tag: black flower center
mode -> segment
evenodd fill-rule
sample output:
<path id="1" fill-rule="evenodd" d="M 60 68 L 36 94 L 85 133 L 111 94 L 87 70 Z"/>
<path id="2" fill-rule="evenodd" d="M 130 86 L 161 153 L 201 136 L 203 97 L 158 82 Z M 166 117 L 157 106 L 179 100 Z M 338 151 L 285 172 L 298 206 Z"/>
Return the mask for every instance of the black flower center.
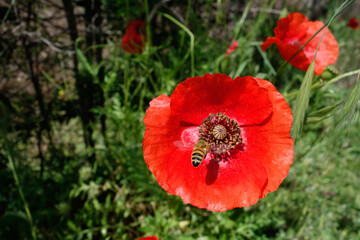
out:
<path id="1" fill-rule="evenodd" d="M 207 118 L 203 120 L 203 124 L 200 126 L 199 133 L 199 138 L 205 140 L 208 145 L 208 152 L 212 152 L 212 154 L 216 156 L 214 157 L 223 155 L 236 148 L 240 144 L 242 144 L 241 131 L 239 126 L 237 122 L 229 117 L 223 113 L 219 113 L 215 114 L 210 114 Z"/>

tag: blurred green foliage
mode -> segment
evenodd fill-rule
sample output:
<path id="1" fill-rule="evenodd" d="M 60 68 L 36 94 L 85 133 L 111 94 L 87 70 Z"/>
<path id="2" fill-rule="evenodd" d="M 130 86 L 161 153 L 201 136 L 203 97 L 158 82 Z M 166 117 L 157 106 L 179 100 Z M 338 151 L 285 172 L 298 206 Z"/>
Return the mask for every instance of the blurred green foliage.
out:
<path id="1" fill-rule="evenodd" d="M 360 123 L 355 114 L 350 118 L 343 119 L 344 114 L 338 106 L 346 107 L 345 111 L 357 113 L 359 101 L 355 96 L 343 105 L 352 90 L 353 78 L 345 79 L 323 88 L 315 88 L 311 92 L 302 133 L 297 137 L 294 162 L 287 177 L 277 190 L 250 207 L 218 213 L 196 208 L 183 203 L 179 197 L 168 195 L 157 183 L 145 164 L 142 153 L 142 142 L 144 130 L 143 118 L 151 99 L 161 94 L 170 95 L 178 83 L 191 76 L 191 51 L 189 37 L 179 26 L 160 13 L 167 13 L 182 22 L 194 36 L 195 76 L 218 72 L 227 74 L 232 77 L 248 75 L 270 79 L 283 61 L 275 46 L 264 53 L 259 47 L 265 38 L 273 35 L 273 29 L 280 14 L 299 10 L 287 3 L 278 12 L 264 11 L 275 9 L 275 1 L 251 2 L 236 11 L 221 1 L 177 1 L 167 3 L 150 12 L 160 1 L 103 0 L 104 17 L 114 30 L 123 33 L 126 25 L 130 20 L 144 18 L 148 14 L 155 14 L 149 26 L 153 43 L 142 54 L 130 55 L 120 48 L 120 37 L 108 37 L 104 45 L 95 47 L 105 49 L 107 54 L 101 63 L 96 63 L 86 55 L 89 49 L 75 48 L 79 61 L 79 70 L 76 74 L 99 85 L 104 94 L 104 106 L 95 106 L 91 111 L 97 116 L 92 125 L 95 147 L 91 149 L 86 147 L 83 141 L 73 82 L 65 79 L 63 84 L 57 86 L 45 69 L 43 75 L 57 89 L 51 114 L 52 128 L 56 148 L 55 153 L 46 152 L 47 161 L 42 177 L 38 157 L 34 149 L 36 145 L 35 128 L 39 119 L 34 118 L 35 99 L 30 97 L 12 103 L 17 110 L 16 116 L 4 105 L 1 109 L 2 129 L 4 133 L 0 142 L 0 239 L 31 239 L 31 229 L 8 162 L 9 152 L 5 147 L 6 138 L 11 143 L 10 147 L 14 153 L 15 168 L 32 215 L 37 239 L 136 239 L 143 236 L 155 235 L 164 240 L 173 239 L 360 239 L 360 166 L 358 161 L 360 154 Z M 342 73 L 360 68 L 360 31 L 344 27 L 350 13 L 345 11 L 341 17 L 343 21 L 334 20 L 330 28 L 340 45 L 340 54 L 337 66 Z M 285 96 L 290 105 L 294 107 L 294 97 L 290 94 L 298 91 L 305 73 L 288 65 L 277 79 L 276 86 Z M 331 1 L 316 19 L 326 22 L 336 10 L 336 1 Z M 224 53 L 234 37 L 240 44 L 234 53 L 227 57 Z M 102 135 L 98 118 L 106 116 L 106 135 Z M 104 82 L 99 83 L 98 72 L 102 66 L 105 73 Z M 177 8 L 184 19 L 180 19 L 172 10 Z M 347 128 L 336 128 L 340 120 Z M 96 156 L 93 162 L 87 158 L 91 155 Z M 13 120 L 5 116 L 15 116 Z"/>

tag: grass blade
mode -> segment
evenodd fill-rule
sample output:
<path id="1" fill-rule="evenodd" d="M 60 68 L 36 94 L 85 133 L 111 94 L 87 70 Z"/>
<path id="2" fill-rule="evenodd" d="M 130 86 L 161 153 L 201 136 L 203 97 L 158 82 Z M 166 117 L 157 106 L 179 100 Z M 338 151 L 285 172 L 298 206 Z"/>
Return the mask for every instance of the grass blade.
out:
<path id="1" fill-rule="evenodd" d="M 249 1 L 251 2 L 248 2 L 240 19 L 238 22 L 236 22 L 234 29 L 234 39 L 238 40 L 240 37 L 240 31 L 244 23 L 250 9 L 254 1 Z"/>
<path id="2" fill-rule="evenodd" d="M 261 50 L 260 46 L 258 45 L 256 45 L 256 47 L 259 53 L 263 59 L 265 67 L 266 66 L 267 66 L 273 76 L 277 73 L 276 72 L 274 68 L 267 57 L 267 54 Z"/>
<path id="3" fill-rule="evenodd" d="M 355 111 L 359 108 L 360 94 L 360 73 L 359 73 L 355 84 L 353 89 L 348 97 L 339 107 L 339 111 L 336 115 L 336 119 L 338 119 L 337 128 L 342 128 L 350 122 L 356 119 L 358 115 L 358 111 Z"/>
<path id="4" fill-rule="evenodd" d="M 307 71 L 303 80 L 300 88 L 299 93 L 297 96 L 294 111 L 294 120 L 291 132 L 291 135 L 295 140 L 299 134 L 300 134 L 304 120 L 305 112 L 309 102 L 311 87 L 314 74 L 315 58 L 314 58 Z"/>

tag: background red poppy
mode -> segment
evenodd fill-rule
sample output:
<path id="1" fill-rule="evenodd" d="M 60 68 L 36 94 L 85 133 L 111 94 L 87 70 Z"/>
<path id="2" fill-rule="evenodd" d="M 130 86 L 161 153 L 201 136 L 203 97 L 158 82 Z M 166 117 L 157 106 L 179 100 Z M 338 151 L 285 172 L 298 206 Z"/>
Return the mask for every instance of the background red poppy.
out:
<path id="1" fill-rule="evenodd" d="M 301 45 L 302 45 L 316 33 L 325 23 L 318 21 L 309 21 L 305 16 L 300 13 L 291 13 L 286 17 L 279 20 L 274 30 L 275 37 L 270 37 L 261 45 L 263 52 L 271 45 L 275 43 L 277 46 L 282 57 L 287 61 L 298 51 Z M 335 63 L 338 57 L 339 51 L 338 45 L 335 38 L 328 29 L 323 37 L 315 59 L 315 74 L 320 75 L 327 65 Z M 307 70 L 314 57 L 317 46 L 324 30 L 323 30 L 312 39 L 290 62 L 291 65 L 304 71 Z"/>
<path id="2" fill-rule="evenodd" d="M 230 46 L 228 48 L 226 52 L 226 55 L 229 55 L 236 50 L 238 46 L 238 42 L 237 41 L 233 39 Z"/>
<path id="3" fill-rule="evenodd" d="M 146 42 L 145 25 L 144 21 L 140 20 L 132 20 L 128 25 L 126 29 L 126 32 L 122 39 L 121 44 L 122 48 L 126 51 L 133 54 L 136 53 L 140 53 L 142 52 Z"/>
<path id="4" fill-rule="evenodd" d="M 359 24 L 356 18 L 352 17 L 351 17 L 348 22 L 347 25 L 348 26 L 354 29 L 355 30 L 357 29 Z"/>
<path id="5" fill-rule="evenodd" d="M 143 144 L 145 160 L 150 170 L 155 176 L 159 184 L 169 193 L 181 197 L 185 203 L 189 203 L 195 206 L 213 211 L 223 211 L 237 207 L 245 207 L 256 203 L 259 198 L 265 197 L 267 193 L 276 190 L 287 174 L 293 158 L 293 140 L 290 136 L 292 117 L 291 109 L 281 95 L 272 84 L 267 81 L 250 77 L 239 77 L 233 80 L 225 74 L 207 74 L 202 77 L 189 78 L 177 86 L 171 97 L 162 95 L 152 100 L 144 118 L 146 129 Z M 235 153 L 226 161 L 217 162 L 212 159 L 212 155 L 208 154 L 199 167 L 194 168 L 190 160 L 193 147 L 198 138 L 198 129 L 202 122 L 209 114 L 222 112 L 231 118 L 236 120 L 240 126 L 244 145 L 242 150 Z"/>

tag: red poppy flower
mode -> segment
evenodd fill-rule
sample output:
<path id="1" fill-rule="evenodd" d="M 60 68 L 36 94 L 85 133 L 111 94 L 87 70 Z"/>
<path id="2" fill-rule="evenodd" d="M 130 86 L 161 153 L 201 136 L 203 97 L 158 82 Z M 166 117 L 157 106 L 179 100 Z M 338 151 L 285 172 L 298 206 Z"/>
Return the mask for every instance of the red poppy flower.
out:
<path id="1" fill-rule="evenodd" d="M 144 118 L 146 128 L 143 144 L 145 162 L 150 170 L 155 176 L 159 185 L 169 193 L 181 197 L 184 202 L 213 211 L 223 211 L 237 207 L 245 207 L 254 204 L 269 193 L 276 190 L 287 174 L 293 158 L 293 139 L 289 136 L 292 123 L 292 111 L 282 96 L 269 81 L 251 77 L 238 77 L 233 80 L 228 76 L 223 74 L 206 74 L 202 77 L 188 78 L 177 86 L 171 97 L 162 95 L 152 100 Z M 193 148 L 201 141 L 205 142 L 206 147 Z M 203 158 L 202 163 L 197 162 Z"/>
<path id="2" fill-rule="evenodd" d="M 142 53 L 146 40 L 146 36 L 144 27 L 145 25 L 144 21 L 140 20 L 134 20 L 129 23 L 126 29 L 126 32 L 122 39 L 121 44 L 122 48 L 126 51 L 133 54 L 136 53 Z"/>
<path id="3" fill-rule="evenodd" d="M 236 40 L 232 40 L 231 44 L 227 50 L 226 52 L 226 56 L 227 54 L 228 56 L 237 49 L 238 45 L 238 42 Z"/>
<path id="4" fill-rule="evenodd" d="M 352 17 L 351 17 L 348 22 L 347 25 L 348 26 L 354 29 L 355 30 L 357 29 L 359 24 L 356 18 Z"/>
<path id="5" fill-rule="evenodd" d="M 303 15 L 299 13 L 293 13 L 279 20 L 274 30 L 275 37 L 270 37 L 261 45 L 263 52 L 271 45 L 275 43 L 277 46 L 282 57 L 287 61 L 290 59 L 293 54 L 299 50 L 300 46 L 310 39 L 310 38 L 325 24 L 319 21 L 310 21 Z M 327 65 L 335 63 L 338 57 L 339 51 L 338 45 L 336 40 L 329 30 L 327 30 L 322 40 L 315 59 L 315 74 L 320 75 Z M 290 62 L 291 65 L 304 71 L 307 70 L 314 57 L 317 46 L 324 30 L 323 30 L 313 38 Z"/>
<path id="6" fill-rule="evenodd" d="M 155 236 L 149 236 L 147 237 L 143 237 L 137 240 L 157 240 L 159 239 Z"/>

